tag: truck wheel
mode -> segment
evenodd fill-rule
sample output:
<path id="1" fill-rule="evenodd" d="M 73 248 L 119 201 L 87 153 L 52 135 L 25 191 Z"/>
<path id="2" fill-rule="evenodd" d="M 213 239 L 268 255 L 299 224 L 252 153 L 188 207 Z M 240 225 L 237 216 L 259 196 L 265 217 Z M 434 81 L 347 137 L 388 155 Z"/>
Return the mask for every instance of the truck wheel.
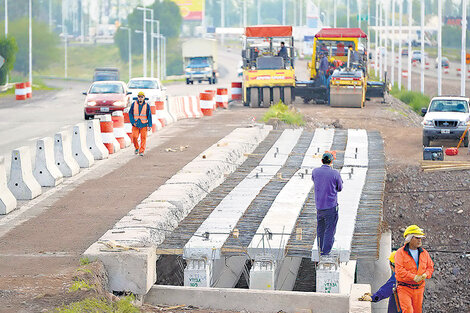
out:
<path id="1" fill-rule="evenodd" d="M 423 146 L 428 147 L 430 146 L 430 141 L 431 143 L 430 137 L 424 136 L 423 135 L 422 140 Z"/>
<path id="2" fill-rule="evenodd" d="M 259 106 L 259 92 L 258 88 L 251 88 L 250 91 L 250 107 L 253 108 L 258 108 Z"/>
<path id="3" fill-rule="evenodd" d="M 273 90 L 273 105 L 274 105 L 278 104 L 281 99 L 281 92 L 279 87 L 274 87 Z"/>
<path id="4" fill-rule="evenodd" d="M 292 103 L 292 98 L 291 87 L 285 87 L 284 90 L 284 104 L 289 105 Z"/>
<path id="5" fill-rule="evenodd" d="M 271 101 L 271 97 L 270 88 L 268 87 L 264 87 L 262 93 L 263 91 L 263 107 L 268 108 L 270 107 Z"/>
<path id="6" fill-rule="evenodd" d="M 189 78 L 186 78 L 186 83 L 187 85 L 191 83 L 190 82 Z"/>

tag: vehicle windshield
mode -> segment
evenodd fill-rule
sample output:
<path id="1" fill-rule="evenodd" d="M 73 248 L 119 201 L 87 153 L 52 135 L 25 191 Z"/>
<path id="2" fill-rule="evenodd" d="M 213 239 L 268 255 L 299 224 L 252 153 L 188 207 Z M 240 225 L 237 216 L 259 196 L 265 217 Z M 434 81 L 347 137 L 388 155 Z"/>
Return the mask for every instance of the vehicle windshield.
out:
<path id="1" fill-rule="evenodd" d="M 209 63 L 207 59 L 205 58 L 191 58 L 190 61 L 190 65 L 196 67 L 208 67 L 209 65 Z"/>
<path id="2" fill-rule="evenodd" d="M 466 101 L 464 100 L 433 100 L 429 108 L 429 112 L 449 112 L 468 113 L 468 106 Z"/>
<path id="3" fill-rule="evenodd" d="M 128 88 L 131 89 L 158 89 L 159 87 L 158 82 L 153 80 L 131 80 L 129 83 Z"/>
<path id="4" fill-rule="evenodd" d="M 117 73 L 102 72 L 100 73 L 95 73 L 94 80 L 95 81 L 103 81 L 118 80 L 118 76 Z"/>
<path id="5" fill-rule="evenodd" d="M 119 84 L 96 84 L 91 86 L 89 93 L 92 94 L 122 94 L 124 93 L 123 86 Z"/>
<path id="6" fill-rule="evenodd" d="M 354 41 L 338 40 L 318 40 L 316 43 L 316 52 L 317 56 L 320 52 L 326 52 L 330 56 L 347 56 L 349 46 L 350 47 L 352 47 L 355 51 L 356 49 Z"/>

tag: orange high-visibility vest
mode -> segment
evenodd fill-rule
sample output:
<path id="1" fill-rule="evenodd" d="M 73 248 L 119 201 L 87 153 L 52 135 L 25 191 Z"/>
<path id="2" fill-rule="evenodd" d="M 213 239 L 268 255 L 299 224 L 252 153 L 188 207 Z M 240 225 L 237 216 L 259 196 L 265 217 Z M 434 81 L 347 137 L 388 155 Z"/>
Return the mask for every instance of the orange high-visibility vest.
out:
<path id="1" fill-rule="evenodd" d="M 144 106 L 143 104 L 142 110 L 139 115 L 138 106 L 138 101 L 135 101 L 134 104 L 134 117 L 135 121 L 139 120 L 144 124 L 148 122 L 146 112 L 147 114 L 147 104 L 144 100 Z"/>

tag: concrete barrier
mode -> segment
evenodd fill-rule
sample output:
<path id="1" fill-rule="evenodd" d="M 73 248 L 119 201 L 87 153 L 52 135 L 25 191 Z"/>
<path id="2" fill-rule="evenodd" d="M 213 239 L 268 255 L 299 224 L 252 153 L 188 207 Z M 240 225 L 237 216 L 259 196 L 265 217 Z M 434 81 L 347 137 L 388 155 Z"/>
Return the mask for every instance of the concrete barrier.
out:
<path id="1" fill-rule="evenodd" d="M 42 190 L 40 185 L 34 177 L 32 170 L 30 149 L 26 145 L 12 151 L 10 178 L 8 182 L 8 187 L 11 191 L 17 200 L 30 200 L 35 198 L 41 194 Z"/>
<path id="2" fill-rule="evenodd" d="M 100 131 L 100 119 L 87 120 L 87 125 L 86 144 L 88 149 L 93 156 L 95 160 L 100 160 L 105 159 L 109 157 L 109 152 L 107 148 L 103 143 Z"/>
<path id="3" fill-rule="evenodd" d="M 33 173 L 35 178 L 41 186 L 46 187 L 53 187 L 58 185 L 63 182 L 63 175 L 60 170 L 57 166 L 55 162 L 54 155 L 54 150 L 53 139 L 49 137 L 45 137 L 37 141 L 36 152 L 35 165 Z"/>
<path id="4" fill-rule="evenodd" d="M 8 214 L 10 212 L 16 208 L 17 204 L 16 198 L 14 196 L 10 190 L 8 189 L 7 182 L 5 167 L 4 162 L 4 157 L 0 157 L 0 215 Z"/>
<path id="5" fill-rule="evenodd" d="M 190 305 L 209 310 L 229 310 L 239 312 L 264 312 L 268 313 L 277 312 L 286 312 L 337 313 L 346 313 L 350 312 L 350 300 L 348 295 L 332 294 L 326 294 L 305 292 L 255 290 L 224 288 L 188 287 L 172 286 L 154 285 L 144 299 L 144 302 L 151 305 L 177 305 L 181 304 Z"/>
<path id="6" fill-rule="evenodd" d="M 177 116 L 175 100 L 176 97 L 168 97 L 168 99 L 164 102 L 165 104 L 165 114 L 168 118 L 169 116 L 169 123 L 172 123 L 177 121 L 178 120 Z"/>
<path id="7" fill-rule="evenodd" d="M 75 175 L 79 173 L 80 167 L 77 162 L 73 157 L 72 152 L 72 144 L 69 131 L 61 131 L 56 133 L 54 137 L 54 153 L 55 163 L 65 178 L 66 177 L 70 177 Z"/>
<path id="8" fill-rule="evenodd" d="M 86 134 L 85 127 L 84 123 L 80 123 L 73 126 L 72 135 L 72 152 L 73 156 L 81 168 L 88 168 L 94 164 L 94 159 L 92 154 L 88 150 L 86 144 Z"/>
<path id="9" fill-rule="evenodd" d="M 190 97 L 191 101 L 192 108 L 196 115 L 196 118 L 200 118 L 203 117 L 203 114 L 201 110 L 199 97 L 197 96 L 192 96 Z"/>

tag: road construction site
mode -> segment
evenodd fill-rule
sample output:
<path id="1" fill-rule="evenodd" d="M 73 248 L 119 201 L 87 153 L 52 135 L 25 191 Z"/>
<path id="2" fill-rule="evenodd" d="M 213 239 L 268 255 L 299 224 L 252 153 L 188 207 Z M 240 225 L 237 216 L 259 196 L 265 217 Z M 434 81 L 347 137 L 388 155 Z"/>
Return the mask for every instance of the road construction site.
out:
<path id="1" fill-rule="evenodd" d="M 430 252 L 437 270 L 427 285 L 424 307 L 429 312 L 464 312 L 470 305 L 470 299 L 465 292 L 470 259 L 468 253 L 468 191 L 470 184 L 467 170 L 448 172 L 423 172 L 419 166 L 422 158 L 420 117 L 397 99 L 387 96 L 384 103 L 379 99 L 368 101 L 363 109 L 337 108 L 314 104 L 302 104 L 299 98 L 293 105 L 305 116 L 306 124 L 303 128 L 293 128 L 280 122 L 258 123 L 266 109 L 250 109 L 234 101 L 229 108 L 200 119 L 184 119 L 158 131 L 149 142 L 148 153 L 142 158 L 136 158 L 130 149 L 124 149 L 107 160 L 98 162 L 60 187 L 45 189 L 43 195 L 31 201 L 19 202 L 19 208 L 0 218 L 0 312 L 35 312 L 50 309 L 91 294 L 84 292 L 80 295 L 68 293 L 82 256 L 102 260 L 108 279 L 100 281 L 112 292 L 130 291 L 143 296 L 144 310 L 151 312 L 157 307 L 170 306 L 176 312 L 262 312 L 328 312 L 368 312 L 370 304 L 353 301 L 363 292 L 376 290 L 389 276 L 383 266 L 389 251 L 402 245 L 402 231 L 408 224 L 418 223 L 429 235 L 424 245 Z M 320 270 L 315 267 L 317 252 L 315 245 L 315 211 L 310 173 L 319 163 L 318 155 L 327 150 L 337 151 L 334 167 L 342 172 L 346 192 L 339 205 L 349 214 L 339 221 L 336 251 L 339 257 L 339 294 L 317 294 Z M 464 161 L 469 157 L 464 147 L 454 159 Z M 187 89 L 176 83 L 173 94 L 188 93 Z M 381 302 L 372 306 L 379 312 L 387 305 Z M 227 75 L 219 84 L 226 87 L 231 73 Z M 103 244 L 99 242 L 118 243 L 120 247 Z M 293 207 L 286 213 L 285 206 Z"/>

